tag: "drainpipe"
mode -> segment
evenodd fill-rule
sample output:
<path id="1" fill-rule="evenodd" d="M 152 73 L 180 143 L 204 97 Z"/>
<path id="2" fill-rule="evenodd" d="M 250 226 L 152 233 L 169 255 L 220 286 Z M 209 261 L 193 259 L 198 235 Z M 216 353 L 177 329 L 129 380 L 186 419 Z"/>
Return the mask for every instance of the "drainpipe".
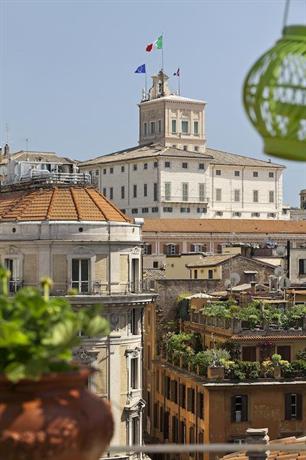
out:
<path id="1" fill-rule="evenodd" d="M 111 232 L 110 226 L 110 222 L 108 221 L 108 259 L 108 294 L 111 295 L 111 245 L 110 230 Z"/>

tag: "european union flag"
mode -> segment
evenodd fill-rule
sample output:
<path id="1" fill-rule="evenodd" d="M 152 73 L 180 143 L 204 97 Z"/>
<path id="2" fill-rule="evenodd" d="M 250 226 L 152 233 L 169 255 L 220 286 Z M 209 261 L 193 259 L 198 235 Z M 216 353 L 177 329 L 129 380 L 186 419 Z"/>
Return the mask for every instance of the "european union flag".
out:
<path id="1" fill-rule="evenodd" d="M 145 64 L 141 65 L 135 70 L 135 73 L 146 73 L 146 69 Z"/>

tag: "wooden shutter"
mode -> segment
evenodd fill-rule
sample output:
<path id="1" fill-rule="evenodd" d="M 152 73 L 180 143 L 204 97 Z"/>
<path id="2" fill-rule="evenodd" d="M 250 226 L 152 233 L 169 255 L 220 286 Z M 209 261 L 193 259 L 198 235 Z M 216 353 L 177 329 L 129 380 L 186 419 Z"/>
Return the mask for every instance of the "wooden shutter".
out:
<path id="1" fill-rule="evenodd" d="M 291 393 L 287 393 L 286 395 L 285 393 L 285 420 L 291 420 Z"/>
<path id="2" fill-rule="evenodd" d="M 160 432 L 163 432 L 164 428 L 164 414 L 163 407 L 160 407 L 160 422 L 159 424 L 160 428 Z"/>
<path id="3" fill-rule="evenodd" d="M 248 421 L 248 397 L 247 395 L 243 395 L 241 396 L 242 400 L 242 410 L 241 421 Z"/>
<path id="4" fill-rule="evenodd" d="M 163 254 L 167 255 L 168 253 L 168 248 L 167 250 L 168 246 L 169 245 L 165 244 L 163 246 Z"/>
<path id="5" fill-rule="evenodd" d="M 236 412 L 235 408 L 236 404 L 236 396 L 232 396 L 231 399 L 231 421 L 234 422 L 236 421 Z"/>
<path id="6" fill-rule="evenodd" d="M 303 399 L 302 394 L 297 394 L 297 417 L 295 417 L 299 420 L 302 420 L 303 418 Z"/>
<path id="7" fill-rule="evenodd" d="M 304 274 L 304 259 L 299 259 L 299 275 Z"/>
<path id="8" fill-rule="evenodd" d="M 175 254 L 179 254 L 180 252 L 180 247 L 177 243 L 175 246 Z"/>

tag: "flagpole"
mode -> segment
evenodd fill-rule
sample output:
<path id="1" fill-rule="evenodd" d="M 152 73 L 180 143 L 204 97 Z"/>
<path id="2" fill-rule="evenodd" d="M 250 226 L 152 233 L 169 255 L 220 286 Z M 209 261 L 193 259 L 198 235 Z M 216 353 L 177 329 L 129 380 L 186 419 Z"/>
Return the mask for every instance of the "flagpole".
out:
<path id="1" fill-rule="evenodd" d="M 181 93 L 181 83 L 180 78 L 181 78 L 180 76 L 181 72 L 179 69 L 178 84 L 178 95 L 182 94 Z"/>
<path id="2" fill-rule="evenodd" d="M 162 33 L 162 64 L 161 68 L 163 72 L 164 66 L 164 33 Z"/>
<path id="3" fill-rule="evenodd" d="M 147 67 L 146 65 L 145 78 L 145 97 L 147 100 Z"/>

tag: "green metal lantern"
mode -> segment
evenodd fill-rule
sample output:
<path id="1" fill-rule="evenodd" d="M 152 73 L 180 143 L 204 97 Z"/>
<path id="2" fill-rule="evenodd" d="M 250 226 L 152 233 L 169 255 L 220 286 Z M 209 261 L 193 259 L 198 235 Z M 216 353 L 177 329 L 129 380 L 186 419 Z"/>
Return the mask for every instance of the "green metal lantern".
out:
<path id="1" fill-rule="evenodd" d="M 282 38 L 256 62 L 249 72 L 244 82 L 243 95 L 244 107 L 251 122 L 263 138 L 265 153 L 279 157 L 294 160 L 306 161 L 306 25 L 292 25 L 284 28 Z"/>

